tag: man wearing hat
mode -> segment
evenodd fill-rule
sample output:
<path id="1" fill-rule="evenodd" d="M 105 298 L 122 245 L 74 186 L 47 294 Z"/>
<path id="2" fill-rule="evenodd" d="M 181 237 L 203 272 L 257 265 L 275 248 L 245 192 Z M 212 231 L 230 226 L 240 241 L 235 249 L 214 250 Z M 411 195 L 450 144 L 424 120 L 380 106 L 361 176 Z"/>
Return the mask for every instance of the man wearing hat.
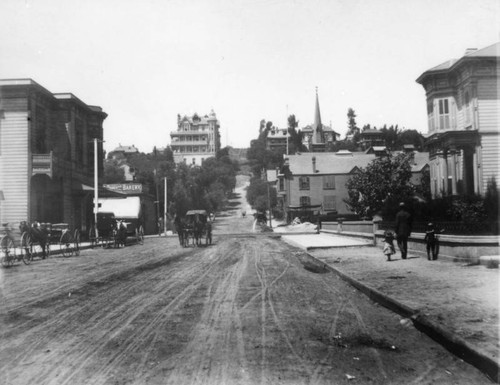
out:
<path id="1" fill-rule="evenodd" d="M 407 245 L 408 239 L 411 233 L 412 225 L 412 219 L 411 215 L 408 211 L 404 202 L 399 203 L 400 209 L 396 215 L 396 228 L 395 228 L 397 243 L 400 250 L 402 259 L 407 259 Z"/>

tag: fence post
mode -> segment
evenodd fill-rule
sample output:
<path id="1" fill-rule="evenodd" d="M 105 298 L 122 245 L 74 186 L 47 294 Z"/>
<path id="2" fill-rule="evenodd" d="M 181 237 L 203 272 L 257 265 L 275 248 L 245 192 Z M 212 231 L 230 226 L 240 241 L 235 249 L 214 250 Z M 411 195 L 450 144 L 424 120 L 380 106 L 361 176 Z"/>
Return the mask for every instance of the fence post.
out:
<path id="1" fill-rule="evenodd" d="M 378 229 L 378 223 L 377 221 L 373 221 L 373 245 L 376 246 L 377 244 L 376 237 L 376 233 Z"/>

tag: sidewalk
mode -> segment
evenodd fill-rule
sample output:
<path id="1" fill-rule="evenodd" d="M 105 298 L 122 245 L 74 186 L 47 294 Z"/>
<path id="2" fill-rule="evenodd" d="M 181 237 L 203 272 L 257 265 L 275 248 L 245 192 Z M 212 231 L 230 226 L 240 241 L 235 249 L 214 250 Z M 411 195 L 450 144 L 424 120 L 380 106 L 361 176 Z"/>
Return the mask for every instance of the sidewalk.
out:
<path id="1" fill-rule="evenodd" d="M 497 267 L 490 269 L 483 265 L 469 265 L 462 263 L 456 263 L 444 258 L 436 261 L 430 261 L 420 253 L 409 251 L 408 259 L 402 260 L 399 252 L 388 262 L 382 252 L 382 247 L 367 247 L 371 243 L 367 240 L 323 234 L 298 235 L 288 234 L 281 237 L 284 241 L 307 250 L 309 254 L 326 264 L 334 271 L 377 302 L 391 309 L 406 318 L 411 318 L 415 326 L 442 344 L 455 354 L 482 370 L 495 380 L 499 381 L 498 373 L 500 345 L 499 332 L 499 288 L 500 271 Z"/>

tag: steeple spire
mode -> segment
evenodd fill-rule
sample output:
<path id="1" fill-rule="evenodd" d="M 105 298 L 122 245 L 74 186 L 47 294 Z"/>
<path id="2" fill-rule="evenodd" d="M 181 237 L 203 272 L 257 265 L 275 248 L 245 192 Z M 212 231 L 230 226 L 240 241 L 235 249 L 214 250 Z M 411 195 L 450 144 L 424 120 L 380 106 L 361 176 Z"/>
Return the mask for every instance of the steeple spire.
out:
<path id="1" fill-rule="evenodd" d="M 312 142 L 314 144 L 321 143 L 323 142 L 322 137 L 322 127 L 320 111 L 319 102 L 318 92 L 318 88 L 316 85 L 316 93 L 315 114 L 313 127 Z"/>

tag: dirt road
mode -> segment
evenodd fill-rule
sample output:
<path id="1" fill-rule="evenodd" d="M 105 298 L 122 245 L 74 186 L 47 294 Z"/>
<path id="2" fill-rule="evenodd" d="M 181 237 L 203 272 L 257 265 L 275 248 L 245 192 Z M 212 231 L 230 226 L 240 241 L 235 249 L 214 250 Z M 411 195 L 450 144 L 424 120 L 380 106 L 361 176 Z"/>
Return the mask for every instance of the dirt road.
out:
<path id="1" fill-rule="evenodd" d="M 57 257 L 23 266 L 0 270 L 0 342 L 0 383 L 5 384 L 399 384 L 485 384 L 489 382 L 480 372 L 452 356 L 438 345 L 400 320 L 398 316 L 376 305 L 302 252 L 272 237 L 252 232 L 253 218 L 240 216 L 239 200 L 233 200 L 230 211 L 217 216 L 214 231 L 215 246 L 182 249 L 174 238 L 147 238 L 145 244 L 112 250 L 86 250 L 78 257 L 65 258 Z M 243 233 L 247 235 L 227 236 L 222 233 Z"/>

